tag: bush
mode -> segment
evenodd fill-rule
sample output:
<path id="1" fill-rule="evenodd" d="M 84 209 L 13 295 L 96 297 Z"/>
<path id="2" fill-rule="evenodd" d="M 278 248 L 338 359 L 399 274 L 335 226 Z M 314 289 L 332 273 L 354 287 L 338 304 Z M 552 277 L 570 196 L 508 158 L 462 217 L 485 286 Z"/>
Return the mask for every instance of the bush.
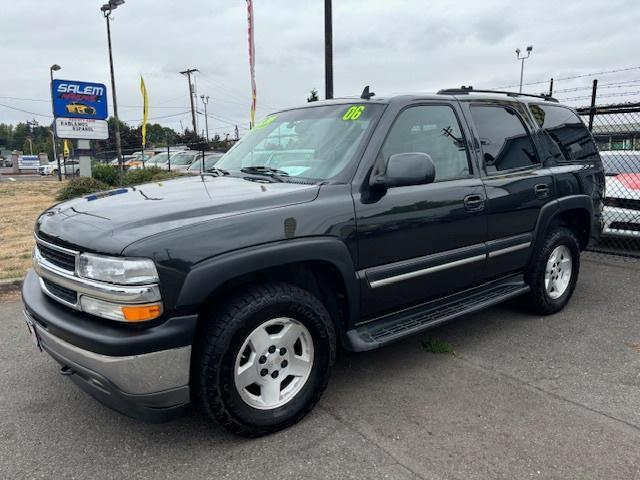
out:
<path id="1" fill-rule="evenodd" d="M 92 167 L 92 176 L 97 180 L 103 182 L 108 185 L 113 186 L 119 185 L 119 181 L 120 177 L 119 172 L 117 167 L 111 165 L 105 164 L 94 164 Z"/>
<path id="2" fill-rule="evenodd" d="M 131 186 L 146 183 L 174 178 L 180 175 L 179 173 L 166 171 L 154 166 L 145 169 L 131 170 L 127 171 L 123 176 L 122 181 L 122 186 Z"/>
<path id="3" fill-rule="evenodd" d="M 107 184 L 94 178 L 86 177 L 78 177 L 70 180 L 61 189 L 56 197 L 57 200 L 67 200 L 88 194 L 100 191 L 108 190 L 111 187 Z"/>

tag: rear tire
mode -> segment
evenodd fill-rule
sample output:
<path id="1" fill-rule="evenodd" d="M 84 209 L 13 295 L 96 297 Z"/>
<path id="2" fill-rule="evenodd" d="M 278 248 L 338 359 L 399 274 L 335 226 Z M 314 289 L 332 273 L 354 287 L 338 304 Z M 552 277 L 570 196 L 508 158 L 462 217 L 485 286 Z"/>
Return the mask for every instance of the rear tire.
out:
<path id="1" fill-rule="evenodd" d="M 213 419 L 233 433 L 249 437 L 261 436 L 286 428 L 302 419 L 316 404 L 327 384 L 336 353 L 336 341 L 333 323 L 324 305 L 309 292 L 289 284 L 277 282 L 248 287 L 231 298 L 206 320 L 194 358 L 195 395 L 202 409 Z"/>
<path id="2" fill-rule="evenodd" d="M 557 227 L 548 232 L 542 243 L 535 251 L 524 277 L 531 288 L 527 298 L 529 307 L 536 313 L 542 315 L 550 315 L 563 309 L 570 299 L 576 286 L 580 265 L 580 253 L 579 244 L 575 234 L 569 229 L 562 227 Z"/>

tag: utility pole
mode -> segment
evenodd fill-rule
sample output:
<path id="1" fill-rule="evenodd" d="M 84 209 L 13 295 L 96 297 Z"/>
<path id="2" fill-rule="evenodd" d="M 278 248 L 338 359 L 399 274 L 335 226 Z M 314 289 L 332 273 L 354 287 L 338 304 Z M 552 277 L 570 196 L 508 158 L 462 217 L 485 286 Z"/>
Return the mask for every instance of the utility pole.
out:
<path id="1" fill-rule="evenodd" d="M 51 125 L 52 145 L 52 150 L 54 159 L 57 163 L 57 167 L 58 181 L 62 181 L 60 158 L 59 158 L 56 146 L 56 138 L 57 136 L 56 127 L 55 110 L 53 104 L 54 104 L 53 81 L 53 71 L 58 71 L 62 68 L 57 64 L 55 64 L 50 67 L 50 85 L 51 101 L 52 113 L 54 117 Z"/>
<path id="2" fill-rule="evenodd" d="M 198 136 L 197 135 L 197 129 L 195 107 L 194 102 L 193 85 L 191 81 L 191 74 L 200 71 L 197 69 L 187 69 L 187 70 L 179 72 L 181 74 L 186 75 L 189 85 L 189 90 L 190 102 L 192 118 L 192 123 L 194 135 Z"/>
<path id="3" fill-rule="evenodd" d="M 209 100 L 210 96 L 201 95 L 201 99 L 204 106 L 205 123 L 206 135 L 206 139 L 208 143 L 209 141 L 209 137 L 208 120 L 207 107 Z"/>
<path id="4" fill-rule="evenodd" d="M 332 36 L 332 0 L 325 0 L 325 10 L 324 14 L 325 26 L 325 99 L 332 99 L 334 95 L 333 92 L 333 59 Z"/>
<path id="5" fill-rule="evenodd" d="M 522 93 L 523 80 L 524 62 L 526 59 L 530 57 L 533 47 L 534 46 L 527 46 L 526 49 L 527 54 L 526 56 L 522 55 L 521 57 L 521 51 L 518 47 L 515 51 L 517 56 L 517 59 L 521 61 L 520 81 L 519 88 L 519 93 Z"/>
<path id="6" fill-rule="evenodd" d="M 121 173 L 124 169 L 122 153 L 119 119 L 117 107 L 117 100 L 115 80 L 110 29 L 110 17 L 113 10 L 124 3 L 124 0 L 108 0 L 110 1 L 101 7 L 106 23 L 108 47 L 108 52 L 110 68 L 110 73 L 112 90 L 113 110 L 115 122 L 115 131 L 116 149 L 119 167 Z"/>

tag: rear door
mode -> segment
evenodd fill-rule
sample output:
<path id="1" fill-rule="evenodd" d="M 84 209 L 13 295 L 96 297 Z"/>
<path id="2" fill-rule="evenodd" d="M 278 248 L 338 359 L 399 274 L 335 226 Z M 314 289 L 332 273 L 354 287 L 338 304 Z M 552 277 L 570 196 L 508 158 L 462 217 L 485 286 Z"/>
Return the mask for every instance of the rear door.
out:
<path id="1" fill-rule="evenodd" d="M 535 127 L 523 103 L 503 101 L 499 103 L 485 102 L 465 103 L 465 110 L 472 122 L 476 138 L 476 149 L 481 162 L 481 175 L 486 188 L 487 232 L 487 245 L 488 255 L 484 276 L 489 280 L 522 270 L 526 265 L 533 243 L 533 233 L 542 207 L 555 198 L 554 184 L 550 169 L 542 167 L 542 156 L 534 141 L 532 131 Z"/>

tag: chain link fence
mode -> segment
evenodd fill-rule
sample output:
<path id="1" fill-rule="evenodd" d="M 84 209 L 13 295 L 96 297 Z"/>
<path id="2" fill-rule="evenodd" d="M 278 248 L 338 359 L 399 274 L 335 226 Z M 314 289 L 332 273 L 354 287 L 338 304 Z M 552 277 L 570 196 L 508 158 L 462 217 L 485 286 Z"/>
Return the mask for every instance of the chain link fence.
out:
<path id="1" fill-rule="evenodd" d="M 578 109 L 578 113 L 589 127 L 596 142 L 604 165 L 606 180 L 605 204 L 603 214 L 604 226 L 600 243 L 591 247 L 593 252 L 615 255 L 630 259 L 640 259 L 640 103 L 613 104 L 596 106 L 592 100 L 592 106 Z"/>

